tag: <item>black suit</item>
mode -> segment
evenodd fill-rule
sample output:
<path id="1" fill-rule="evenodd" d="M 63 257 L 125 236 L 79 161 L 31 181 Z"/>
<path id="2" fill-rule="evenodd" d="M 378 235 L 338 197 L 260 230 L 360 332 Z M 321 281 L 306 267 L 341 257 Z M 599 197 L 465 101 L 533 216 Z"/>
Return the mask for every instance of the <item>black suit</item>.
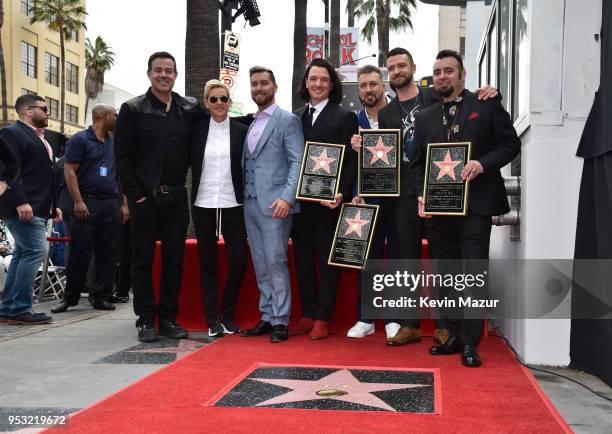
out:
<path id="1" fill-rule="evenodd" d="M 292 237 L 299 285 L 302 313 L 304 317 L 325 321 L 329 320 L 335 308 L 339 276 L 339 268 L 330 267 L 327 263 L 339 214 L 340 206 L 333 210 L 314 202 L 302 202 L 301 213 L 294 215 Z M 353 187 L 356 175 L 356 155 L 350 145 L 351 136 L 358 132 L 358 120 L 354 113 L 346 110 L 335 104 L 328 102 L 316 119 L 312 126 L 307 124 L 308 114 L 306 105 L 295 112 L 303 121 L 305 141 L 309 141 L 345 145 L 345 150 L 339 189 L 344 201 L 352 200 Z M 318 253 L 319 263 L 319 284 L 317 288 L 315 259 Z"/>
<path id="2" fill-rule="evenodd" d="M 17 157 L 20 163 L 20 169 L 13 181 L 9 181 L 10 187 L 0 199 L 0 217 L 18 217 L 16 207 L 22 204 L 29 203 L 35 216 L 47 219 L 51 216 L 51 209 L 55 210 L 56 196 L 54 166 L 46 147 L 30 127 L 21 121 L 17 121 L 16 123 L 0 129 L 0 138 L 3 139 Z"/>
<path id="3" fill-rule="evenodd" d="M 472 143 L 472 159 L 481 162 L 484 172 L 471 181 L 467 216 L 463 217 L 433 216 L 426 224 L 430 252 L 432 259 L 488 259 L 491 227 L 491 216 L 506 213 L 509 208 L 503 180 L 500 171 L 502 167 L 511 162 L 520 150 L 520 143 L 509 115 L 498 100 L 477 101 L 476 95 L 465 90 L 456 123 L 459 127 L 459 132 L 453 141 L 457 142 L 468 141 Z M 424 174 L 427 144 L 447 142 L 442 121 L 442 104 L 438 103 L 417 114 L 417 127 L 415 133 L 415 149 L 412 167 L 420 173 Z M 482 327 L 482 319 L 464 319 L 450 322 L 452 336 L 457 336 L 463 344 L 478 345 Z M 423 191 L 424 175 L 417 177 L 416 191 Z M 466 270 L 454 270 L 462 273 Z"/>
<path id="4" fill-rule="evenodd" d="M 230 118 L 229 132 L 230 164 L 231 176 L 236 202 L 240 205 L 221 209 L 221 226 L 226 248 L 228 267 L 228 274 L 224 289 L 221 310 L 221 320 L 228 319 L 233 321 L 234 308 L 243 279 L 247 262 L 247 246 L 243 207 L 244 188 L 242 162 L 243 150 L 248 127 Z M 201 285 L 207 320 L 210 328 L 218 319 L 217 256 L 217 245 L 216 224 L 217 208 L 206 208 L 195 205 L 202 175 L 203 163 L 210 124 L 214 120 L 204 119 L 195 128 L 191 143 L 192 179 L 192 193 L 191 197 L 193 218 L 198 244 L 200 267 Z"/>

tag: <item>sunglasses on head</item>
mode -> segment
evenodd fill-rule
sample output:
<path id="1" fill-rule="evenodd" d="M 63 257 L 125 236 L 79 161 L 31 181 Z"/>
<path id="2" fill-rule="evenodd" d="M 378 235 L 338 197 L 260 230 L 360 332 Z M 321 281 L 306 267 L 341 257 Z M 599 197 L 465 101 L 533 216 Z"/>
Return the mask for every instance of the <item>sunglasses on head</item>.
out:
<path id="1" fill-rule="evenodd" d="M 229 101 L 229 97 L 225 96 L 218 97 L 214 96 L 210 96 L 212 97 L 209 97 L 209 102 L 213 104 L 218 102 L 216 101 L 220 100 L 222 103 L 226 103 Z"/>

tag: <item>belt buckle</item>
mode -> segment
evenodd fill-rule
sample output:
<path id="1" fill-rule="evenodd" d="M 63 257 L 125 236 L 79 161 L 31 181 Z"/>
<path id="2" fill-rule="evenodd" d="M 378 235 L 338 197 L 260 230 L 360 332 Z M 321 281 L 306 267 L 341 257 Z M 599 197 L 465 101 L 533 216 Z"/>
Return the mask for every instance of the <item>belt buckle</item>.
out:
<path id="1" fill-rule="evenodd" d="M 170 192 L 170 187 L 167 185 L 160 185 L 159 190 L 160 193 L 165 194 L 169 194 Z"/>

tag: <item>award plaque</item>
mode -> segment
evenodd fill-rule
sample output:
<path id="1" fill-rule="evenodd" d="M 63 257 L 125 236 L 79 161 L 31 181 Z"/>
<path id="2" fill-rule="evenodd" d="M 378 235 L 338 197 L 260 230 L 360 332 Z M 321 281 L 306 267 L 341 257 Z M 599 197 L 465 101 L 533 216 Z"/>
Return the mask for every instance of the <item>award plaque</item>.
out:
<path id="1" fill-rule="evenodd" d="M 471 142 L 459 142 L 457 143 L 440 143 L 428 144 L 423 197 L 424 197 L 424 213 L 430 215 L 452 215 L 465 216 L 467 212 L 469 183 L 462 180 L 461 173 L 465 165 L 471 159 Z"/>
<path id="2" fill-rule="evenodd" d="M 297 200 L 308 201 L 327 201 L 334 202 L 339 186 L 339 182 L 344 154 L 345 147 L 342 145 L 312 142 L 306 142 L 303 159 L 301 167 L 296 196 Z"/>
<path id="3" fill-rule="evenodd" d="M 365 267 L 374 233 L 378 216 L 378 205 L 356 205 L 348 203 L 343 203 L 337 225 L 329 257 L 328 264 L 343 267 L 358 269 L 362 269 Z"/>
<path id="4" fill-rule="evenodd" d="M 360 129 L 359 133 L 362 138 L 362 145 L 358 154 L 358 195 L 363 197 L 374 196 L 400 196 L 400 162 L 398 157 L 401 153 L 401 129 L 384 129 L 374 130 Z"/>

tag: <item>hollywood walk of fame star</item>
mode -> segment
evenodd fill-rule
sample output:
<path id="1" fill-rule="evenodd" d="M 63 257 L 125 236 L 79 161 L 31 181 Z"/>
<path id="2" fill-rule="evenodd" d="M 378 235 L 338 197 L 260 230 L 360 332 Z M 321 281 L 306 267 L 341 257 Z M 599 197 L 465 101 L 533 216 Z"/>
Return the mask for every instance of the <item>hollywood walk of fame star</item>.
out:
<path id="1" fill-rule="evenodd" d="M 330 157 L 328 157 L 327 153 L 327 149 L 325 149 L 317 156 L 309 156 L 309 158 L 315 161 L 315 165 L 312 171 L 315 172 L 320 169 L 330 174 L 331 174 L 330 168 L 330 164 L 337 159 Z"/>
<path id="2" fill-rule="evenodd" d="M 375 392 L 425 387 L 429 386 L 421 384 L 382 383 L 368 383 L 360 382 L 348 369 L 341 369 L 318 380 L 267 379 L 259 378 L 250 378 L 250 380 L 271 384 L 291 389 L 290 391 L 260 403 L 256 406 L 264 406 L 303 401 L 330 399 L 373 407 L 393 412 L 398 411 L 371 393 Z"/>
<path id="3" fill-rule="evenodd" d="M 376 161 L 380 160 L 384 162 L 388 165 L 390 164 L 388 158 L 388 154 L 393 148 L 393 146 L 385 146 L 383 142 L 382 137 L 379 137 L 376 146 L 366 146 L 367 150 L 372 153 L 372 158 L 369 165 L 373 165 Z"/>
<path id="4" fill-rule="evenodd" d="M 354 218 L 344 218 L 348 225 L 348 227 L 344 235 L 348 235 L 354 232 L 360 237 L 362 237 L 362 227 L 370 222 L 367 220 L 362 220 L 360 214 L 362 210 L 358 210 Z"/>
<path id="5" fill-rule="evenodd" d="M 452 180 L 456 180 L 455 171 L 455 167 L 461 164 L 461 160 L 455 161 L 451 159 L 450 151 L 448 149 L 445 155 L 444 160 L 440 161 L 434 161 L 433 163 L 440 169 L 436 180 L 439 180 L 445 176 L 449 176 Z"/>
<path id="6" fill-rule="evenodd" d="M 177 360 L 198 349 L 204 346 L 204 343 L 188 339 L 181 339 L 176 347 L 162 347 L 164 348 L 156 347 L 151 348 L 128 350 L 124 352 L 131 353 L 167 353 L 176 354 L 176 358 Z"/>

